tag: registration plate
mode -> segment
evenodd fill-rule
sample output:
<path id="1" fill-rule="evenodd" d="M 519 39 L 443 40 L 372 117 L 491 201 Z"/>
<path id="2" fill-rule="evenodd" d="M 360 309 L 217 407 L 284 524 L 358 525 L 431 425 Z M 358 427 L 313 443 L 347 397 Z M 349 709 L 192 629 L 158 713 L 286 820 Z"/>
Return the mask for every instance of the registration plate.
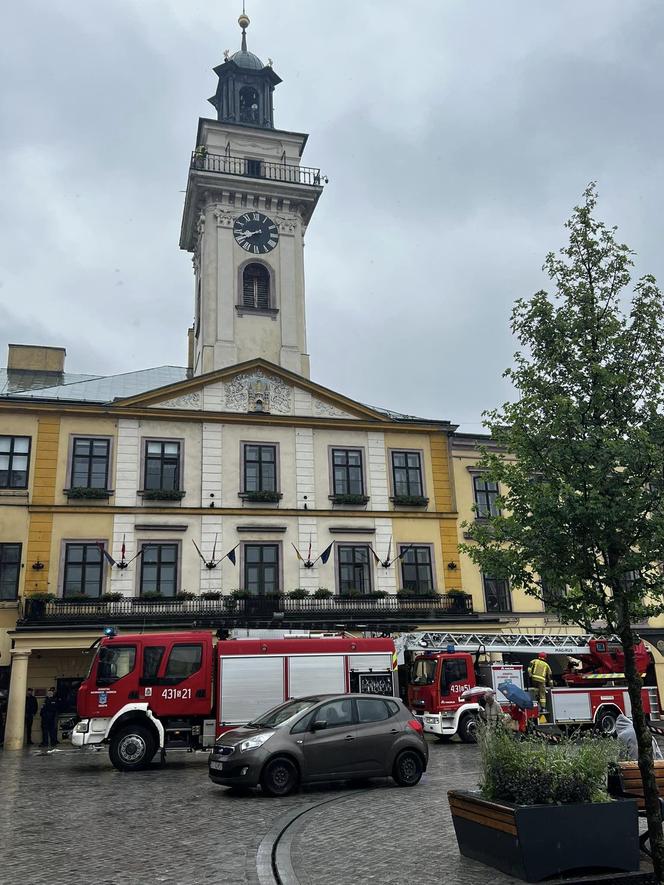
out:
<path id="1" fill-rule="evenodd" d="M 210 762 L 210 768 L 214 770 L 222 770 L 224 766 L 223 762 L 214 761 L 214 760 Z"/>

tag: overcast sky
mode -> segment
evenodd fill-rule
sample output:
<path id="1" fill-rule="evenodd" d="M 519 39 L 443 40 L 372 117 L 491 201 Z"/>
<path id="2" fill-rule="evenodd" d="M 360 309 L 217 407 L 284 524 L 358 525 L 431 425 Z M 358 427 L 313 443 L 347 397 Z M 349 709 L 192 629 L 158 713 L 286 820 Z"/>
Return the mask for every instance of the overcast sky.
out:
<path id="1" fill-rule="evenodd" d="M 564 243 L 563 224 L 590 179 L 598 180 L 601 217 L 620 228 L 620 237 L 639 253 L 637 272 L 653 272 L 664 285 L 663 217 L 664 193 L 664 4 L 659 0 L 315 0 L 247 0 L 249 49 L 273 64 L 283 81 L 275 93 L 275 126 L 311 133 L 303 163 L 320 167 L 330 179 L 306 235 L 307 318 L 313 380 L 367 403 L 458 422 L 468 431 L 480 431 L 481 412 L 502 402 L 509 392 L 501 377 L 515 347 L 508 325 L 511 303 L 543 286 L 543 256 Z M 222 61 L 224 48 L 239 49 L 241 3 L 215 0 L 23 0 L 4 10 L 0 78 L 0 364 L 8 341 L 66 346 L 68 371 L 105 374 L 186 361 L 186 330 L 194 314 L 191 257 L 177 248 L 184 188 L 198 117 L 215 115 L 206 100 L 216 89 L 212 67 Z"/>

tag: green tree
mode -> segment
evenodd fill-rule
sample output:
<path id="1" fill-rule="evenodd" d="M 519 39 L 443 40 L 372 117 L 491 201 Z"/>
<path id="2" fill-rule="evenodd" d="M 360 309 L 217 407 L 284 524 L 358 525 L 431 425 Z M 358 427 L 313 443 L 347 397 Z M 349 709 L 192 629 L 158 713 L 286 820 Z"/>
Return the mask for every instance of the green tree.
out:
<path id="1" fill-rule="evenodd" d="M 639 278 L 629 293 L 633 253 L 616 239 L 616 230 L 595 219 L 596 189 L 591 183 L 567 224 L 569 243 L 559 254 L 548 254 L 544 267 L 555 289 L 515 302 L 510 325 L 519 343 L 513 366 L 504 373 L 516 390 L 516 398 L 484 416 L 498 449 L 484 450 L 481 464 L 501 487 L 501 515 L 467 526 L 472 543 L 461 546 L 485 573 L 509 579 L 510 586 L 542 599 L 566 623 L 576 623 L 589 632 L 616 633 L 624 646 L 626 676 L 639 748 L 639 759 L 656 874 L 664 882 L 664 842 L 651 745 L 641 699 L 641 680 L 634 664 L 634 624 L 664 611 L 664 576 L 659 566 L 664 560 L 664 322 L 662 296 L 652 275 Z"/>

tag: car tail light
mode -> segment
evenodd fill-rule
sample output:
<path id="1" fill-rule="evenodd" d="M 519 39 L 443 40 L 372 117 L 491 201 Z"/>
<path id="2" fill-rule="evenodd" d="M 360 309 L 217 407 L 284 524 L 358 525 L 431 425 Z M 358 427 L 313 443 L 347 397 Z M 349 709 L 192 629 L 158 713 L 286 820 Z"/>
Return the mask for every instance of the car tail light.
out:
<path id="1" fill-rule="evenodd" d="M 410 719 L 407 723 L 407 727 L 420 734 L 424 733 L 423 732 L 423 725 L 419 720 L 415 719 Z"/>

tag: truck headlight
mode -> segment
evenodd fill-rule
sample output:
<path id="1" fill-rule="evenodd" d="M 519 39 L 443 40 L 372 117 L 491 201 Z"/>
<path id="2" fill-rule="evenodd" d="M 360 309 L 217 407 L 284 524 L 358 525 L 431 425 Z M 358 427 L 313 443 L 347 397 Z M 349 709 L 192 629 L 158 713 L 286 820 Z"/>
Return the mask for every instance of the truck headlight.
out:
<path id="1" fill-rule="evenodd" d="M 76 724 L 73 730 L 77 733 L 87 733 L 89 730 L 89 724 L 88 720 L 82 720 Z"/>
<path id="2" fill-rule="evenodd" d="M 259 734 L 240 743 L 239 748 L 240 752 L 256 749 L 261 747 L 272 735 L 270 732 L 266 734 Z"/>

